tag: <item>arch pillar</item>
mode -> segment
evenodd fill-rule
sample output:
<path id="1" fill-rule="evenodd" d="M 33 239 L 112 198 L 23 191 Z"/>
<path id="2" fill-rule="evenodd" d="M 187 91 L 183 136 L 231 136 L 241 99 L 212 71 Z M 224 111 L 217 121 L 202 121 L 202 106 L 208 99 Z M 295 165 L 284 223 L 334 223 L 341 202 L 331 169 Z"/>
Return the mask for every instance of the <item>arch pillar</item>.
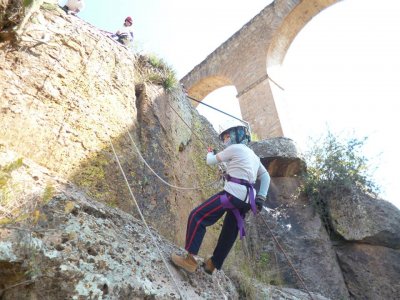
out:
<path id="1" fill-rule="evenodd" d="M 239 99 L 239 103 L 243 119 L 251 124 L 251 131 L 256 134 L 257 138 L 264 139 L 274 137 L 279 137 L 283 136 L 283 133 L 281 124 L 271 89 L 267 74 L 266 74 L 251 86 L 244 90 L 238 93 L 237 98 Z"/>

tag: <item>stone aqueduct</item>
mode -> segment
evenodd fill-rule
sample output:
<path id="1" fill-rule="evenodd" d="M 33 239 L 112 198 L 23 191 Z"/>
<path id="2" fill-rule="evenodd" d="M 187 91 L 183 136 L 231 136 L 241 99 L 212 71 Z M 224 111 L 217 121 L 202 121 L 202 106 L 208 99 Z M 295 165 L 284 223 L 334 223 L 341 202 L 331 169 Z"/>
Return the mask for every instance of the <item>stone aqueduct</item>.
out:
<path id="1" fill-rule="evenodd" d="M 243 118 L 251 124 L 252 131 L 256 133 L 260 139 L 283 136 L 284 134 L 271 89 L 272 79 L 268 77 L 268 69 L 282 64 L 285 55 L 291 43 L 300 30 L 319 12 L 341 0 L 275 0 L 226 41 L 184 77 L 181 81 L 190 96 L 202 101 L 208 94 L 221 87 L 233 85 L 236 89 L 240 107 Z"/>

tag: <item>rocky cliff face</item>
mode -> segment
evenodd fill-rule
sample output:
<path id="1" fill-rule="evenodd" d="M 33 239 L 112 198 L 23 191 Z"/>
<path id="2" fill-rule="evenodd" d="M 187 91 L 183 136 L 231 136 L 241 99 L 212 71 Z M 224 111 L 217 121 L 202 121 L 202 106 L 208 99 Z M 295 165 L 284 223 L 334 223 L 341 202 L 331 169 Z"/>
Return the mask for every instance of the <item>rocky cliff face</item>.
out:
<path id="1" fill-rule="evenodd" d="M 136 210 L 128 199 L 130 195 L 117 164 L 117 156 L 133 189 L 140 194 L 143 212 L 164 235 L 181 242 L 184 232 L 180 225 L 195 202 L 217 188 L 218 184 L 205 189 L 181 190 L 171 189 L 161 183 L 144 164 L 136 150 L 136 146 L 150 166 L 168 182 L 180 187 L 196 187 L 208 184 L 216 178 L 216 169 L 207 168 L 199 158 L 206 146 L 201 143 L 217 146 L 217 140 L 210 125 L 194 111 L 179 90 L 167 95 L 160 86 L 149 85 L 139 72 L 147 67 L 144 60 L 78 18 L 66 14 L 55 5 L 45 4 L 41 10 L 33 13 L 17 43 L 3 42 L 0 72 L 3 79 L 1 91 L 2 121 L 0 132 L 2 143 L 22 156 L 29 158 L 75 183 L 98 201 L 120 208 L 127 212 L 137 214 Z M 182 164 L 189 167 L 181 168 Z"/>
<path id="2" fill-rule="evenodd" d="M 308 200 L 297 192 L 300 181 L 298 175 L 306 168 L 291 140 L 281 138 L 262 141 L 251 145 L 273 177 L 270 192 L 273 209 L 255 218 L 249 215 L 246 240 L 237 243 L 223 271 L 207 277 L 201 270 L 191 275 L 175 269 L 167 260 L 172 251 L 181 251 L 188 212 L 208 196 L 221 188 L 216 169 L 205 166 L 203 158 L 206 146 L 221 147 L 210 124 L 195 112 L 179 88 L 166 93 L 160 85 L 152 84 L 150 79 L 159 73 L 146 57 L 136 55 L 78 18 L 67 15 L 54 3 L 34 0 L 34 6 L 23 8 L 22 1 L 2 0 L 0 4 L 0 194 L 0 299 L 175 299 L 236 299 L 245 297 L 256 299 L 377 299 L 396 299 L 400 298 L 399 243 L 399 211 L 384 201 L 377 201 L 364 195 L 348 195 L 330 200 L 330 216 L 337 236 L 334 243 Z M 209 229 L 198 260 L 211 253 L 217 237 L 219 225 Z M 175 187 L 165 185 L 158 176 Z"/>
<path id="3" fill-rule="evenodd" d="M 221 272 L 212 277 L 202 272 L 197 273 L 189 279 L 187 275 L 176 270 L 166 260 L 172 251 L 179 252 L 179 248 L 140 221 L 118 209 L 111 208 L 90 198 L 78 188 L 47 169 L 39 166 L 28 159 L 24 159 L 24 163 L 12 172 L 9 178 L 9 184 L 14 185 L 14 197 L 29 198 L 25 193 L 29 191 L 31 197 L 29 203 L 32 209 L 20 217 L 19 223 L 9 223 L 0 230 L 1 237 L 0 248 L 0 299 L 146 299 L 150 298 L 165 299 L 216 299 L 223 295 L 229 298 L 237 298 L 237 293 L 231 281 Z M 1 165 L 15 161 L 20 156 L 3 149 L 0 153 L 0 161 Z M 17 186 L 23 182 L 25 188 L 17 192 Z M 50 184 L 52 188 L 50 195 L 46 189 Z"/>

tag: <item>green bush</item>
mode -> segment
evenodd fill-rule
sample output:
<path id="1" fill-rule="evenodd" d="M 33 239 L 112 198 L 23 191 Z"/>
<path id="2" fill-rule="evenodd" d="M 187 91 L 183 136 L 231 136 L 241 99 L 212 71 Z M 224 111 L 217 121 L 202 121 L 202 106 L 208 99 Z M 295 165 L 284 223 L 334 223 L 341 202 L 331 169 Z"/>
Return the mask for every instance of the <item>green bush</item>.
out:
<path id="1" fill-rule="evenodd" d="M 138 73 L 136 77 L 138 78 L 139 82 L 144 83 L 148 82 L 154 84 L 162 86 L 166 92 L 171 92 L 176 89 L 179 85 L 179 81 L 176 77 L 176 74 L 172 67 L 169 65 L 162 59 L 153 54 L 147 55 L 149 56 L 143 55 L 139 56 L 137 63 L 135 68 Z"/>
<path id="2" fill-rule="evenodd" d="M 379 194 L 379 188 L 377 184 L 373 182 L 371 174 L 371 167 L 367 158 L 362 153 L 362 149 L 367 139 L 366 137 L 361 139 L 355 138 L 350 138 L 342 139 L 329 132 L 325 136 L 313 141 L 312 145 L 305 155 L 305 159 L 307 164 L 307 171 L 303 177 L 303 183 L 300 190 L 305 193 L 312 202 L 330 234 L 326 202 L 328 198 L 334 195 L 339 195 L 355 189 L 366 193 Z"/>
<path id="3" fill-rule="evenodd" d="M 175 72 L 174 72 L 170 70 L 166 72 L 163 82 L 163 87 L 166 92 L 170 92 L 174 90 L 178 85 L 178 81 L 176 78 Z"/>
<path id="4" fill-rule="evenodd" d="M 148 57 L 148 61 L 152 67 L 157 68 L 155 69 L 165 70 L 167 66 L 162 59 L 153 54 L 150 54 Z"/>

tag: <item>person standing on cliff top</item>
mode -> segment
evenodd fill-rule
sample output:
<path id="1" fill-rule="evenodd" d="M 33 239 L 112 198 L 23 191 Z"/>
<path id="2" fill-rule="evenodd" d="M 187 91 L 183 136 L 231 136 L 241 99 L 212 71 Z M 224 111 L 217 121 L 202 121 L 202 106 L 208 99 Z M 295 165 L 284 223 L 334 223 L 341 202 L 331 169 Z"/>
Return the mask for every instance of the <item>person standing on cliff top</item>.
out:
<path id="1" fill-rule="evenodd" d="M 64 11 L 68 14 L 76 15 L 78 13 L 83 10 L 84 6 L 85 6 L 84 1 L 85 0 L 68 0 L 66 4 L 63 8 Z"/>
<path id="2" fill-rule="evenodd" d="M 130 44 L 133 40 L 133 33 L 131 29 L 133 22 L 132 18 L 129 15 L 124 21 L 123 27 L 121 29 L 116 32 L 117 41 L 126 46 L 129 46 Z"/>
<path id="3" fill-rule="evenodd" d="M 241 239 L 245 234 L 244 229 L 244 216 L 251 209 L 255 214 L 261 210 L 265 203 L 267 193 L 270 183 L 270 176 L 258 157 L 247 145 L 250 141 L 250 134 L 247 126 L 240 122 L 231 121 L 220 130 L 220 137 L 226 148 L 215 155 L 210 148 L 206 158 L 207 164 L 212 165 L 222 162 L 226 163 L 226 172 L 224 189 L 211 197 L 193 210 L 189 215 L 187 224 L 185 248 L 188 253 L 184 256 L 172 254 L 171 259 L 174 265 L 191 273 L 195 272 L 198 266 L 197 262 L 194 256 L 198 254 L 207 227 L 214 224 L 226 213 L 224 221 L 216 247 L 211 258 L 207 259 L 203 266 L 206 273 L 212 274 L 215 269 L 221 269 L 224 261 L 233 246 L 239 231 Z M 256 196 L 254 186 L 256 179 L 260 179 L 260 187 Z"/>

